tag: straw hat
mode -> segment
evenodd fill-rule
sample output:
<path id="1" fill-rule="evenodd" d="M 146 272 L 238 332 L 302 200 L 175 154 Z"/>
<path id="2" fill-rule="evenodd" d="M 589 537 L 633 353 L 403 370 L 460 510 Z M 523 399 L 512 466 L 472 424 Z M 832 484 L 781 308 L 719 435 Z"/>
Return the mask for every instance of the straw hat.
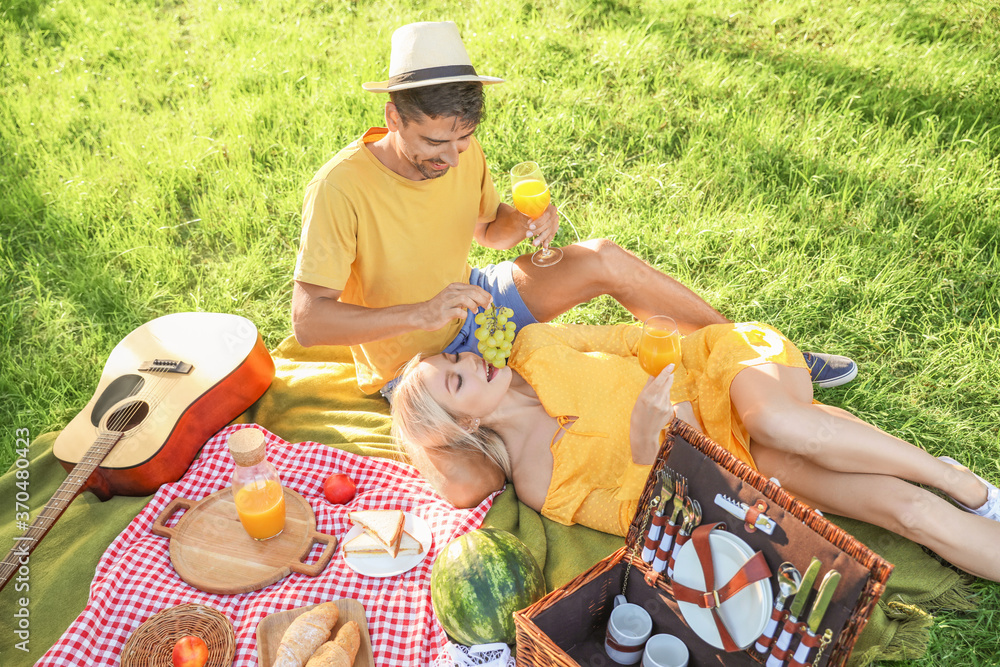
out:
<path id="1" fill-rule="evenodd" d="M 385 81 L 363 83 L 362 87 L 367 91 L 379 93 L 454 82 L 480 82 L 486 84 L 502 83 L 504 79 L 478 75 L 472 65 L 455 23 L 451 21 L 441 22 L 417 22 L 400 27 L 392 34 L 389 79 Z"/>

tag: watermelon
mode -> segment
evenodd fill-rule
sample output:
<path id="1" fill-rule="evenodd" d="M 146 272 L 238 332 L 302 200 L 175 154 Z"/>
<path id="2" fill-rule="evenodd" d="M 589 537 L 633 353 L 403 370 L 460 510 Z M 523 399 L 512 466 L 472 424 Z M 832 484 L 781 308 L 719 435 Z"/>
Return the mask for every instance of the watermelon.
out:
<path id="1" fill-rule="evenodd" d="M 433 608 L 442 626 L 453 642 L 467 646 L 497 642 L 515 643 L 513 612 L 526 608 L 546 593 L 543 572 L 534 557 L 524 544 L 509 532 L 493 528 L 473 530 L 451 541 L 436 558 L 431 572 L 431 594 Z"/>

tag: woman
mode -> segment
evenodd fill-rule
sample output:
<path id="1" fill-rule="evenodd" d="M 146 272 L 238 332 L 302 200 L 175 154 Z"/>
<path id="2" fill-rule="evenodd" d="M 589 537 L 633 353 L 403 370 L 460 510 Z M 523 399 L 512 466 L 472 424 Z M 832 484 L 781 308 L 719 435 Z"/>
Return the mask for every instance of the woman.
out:
<path id="1" fill-rule="evenodd" d="M 643 484 L 657 453 L 659 432 L 675 415 L 698 429 L 812 507 L 874 523 L 924 545 L 957 566 L 977 576 L 1000 581 L 1000 561 L 994 557 L 1000 542 L 1000 494 L 997 489 L 951 459 L 939 459 L 866 423 L 841 409 L 814 403 L 809 373 L 799 351 L 777 331 L 761 324 L 723 324 L 706 327 L 682 339 L 682 362 L 649 379 L 636 359 L 640 330 L 634 326 L 530 325 L 518 334 L 508 368 L 496 371 L 475 354 L 439 355 L 411 361 L 403 372 L 393 400 L 393 430 L 419 470 L 445 498 L 458 506 L 473 506 L 511 480 L 520 500 L 549 518 L 565 524 L 578 523 L 623 536 L 635 512 Z M 937 487 L 961 505 L 961 509 L 916 484 Z"/>

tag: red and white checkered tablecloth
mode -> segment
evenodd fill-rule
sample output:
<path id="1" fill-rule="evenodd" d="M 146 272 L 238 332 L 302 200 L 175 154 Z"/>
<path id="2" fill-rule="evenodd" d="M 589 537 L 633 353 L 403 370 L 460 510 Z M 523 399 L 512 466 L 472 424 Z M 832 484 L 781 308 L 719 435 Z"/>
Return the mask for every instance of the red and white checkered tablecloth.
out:
<path id="1" fill-rule="evenodd" d="M 353 597 L 365 607 L 376 666 L 430 665 L 448 640 L 433 614 L 430 595 L 430 573 L 435 557 L 451 539 L 480 526 L 493 497 L 471 510 L 457 510 L 441 498 L 409 467 L 387 459 L 357 456 L 316 442 L 290 444 L 266 431 L 269 459 L 277 468 L 284 485 L 298 492 L 309 502 L 315 514 L 318 531 L 342 538 L 351 527 L 347 512 L 357 509 L 399 509 L 421 516 L 431 528 L 434 542 L 425 560 L 405 574 L 376 579 L 355 573 L 342 559 L 340 546 L 320 576 L 293 574 L 259 591 L 234 595 L 209 594 L 198 590 L 181 580 L 170 565 L 168 539 L 151 534 L 151 525 L 169 501 L 180 496 L 196 501 L 229 486 L 234 466 L 226 443 L 230 433 L 242 428 L 261 428 L 255 425 L 239 425 L 226 428 L 210 439 L 183 479 L 161 487 L 146 507 L 112 543 L 99 562 L 86 609 L 36 665 L 118 665 L 120 654 L 132 632 L 155 613 L 182 603 L 200 603 L 216 609 L 232 621 L 236 635 L 235 667 L 252 667 L 257 664 L 256 639 L 257 624 L 269 614 L 330 600 Z M 349 505 L 334 506 L 323 499 L 322 482 L 333 472 L 346 472 L 357 484 L 358 494 Z"/>

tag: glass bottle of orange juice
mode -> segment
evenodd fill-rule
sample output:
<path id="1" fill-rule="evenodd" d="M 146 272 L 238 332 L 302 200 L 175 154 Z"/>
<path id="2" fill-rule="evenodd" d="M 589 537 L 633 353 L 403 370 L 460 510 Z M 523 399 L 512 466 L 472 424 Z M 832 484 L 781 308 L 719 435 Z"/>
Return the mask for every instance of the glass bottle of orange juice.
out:
<path id="1" fill-rule="evenodd" d="M 236 465 L 232 480 L 233 497 L 240 520 L 247 533 L 256 540 L 267 540 L 280 534 L 284 528 L 285 518 L 285 507 L 284 496 L 277 470 L 266 458 L 266 441 L 263 433 L 255 428 L 245 428 L 232 434 L 229 439 L 228 444 Z"/>

